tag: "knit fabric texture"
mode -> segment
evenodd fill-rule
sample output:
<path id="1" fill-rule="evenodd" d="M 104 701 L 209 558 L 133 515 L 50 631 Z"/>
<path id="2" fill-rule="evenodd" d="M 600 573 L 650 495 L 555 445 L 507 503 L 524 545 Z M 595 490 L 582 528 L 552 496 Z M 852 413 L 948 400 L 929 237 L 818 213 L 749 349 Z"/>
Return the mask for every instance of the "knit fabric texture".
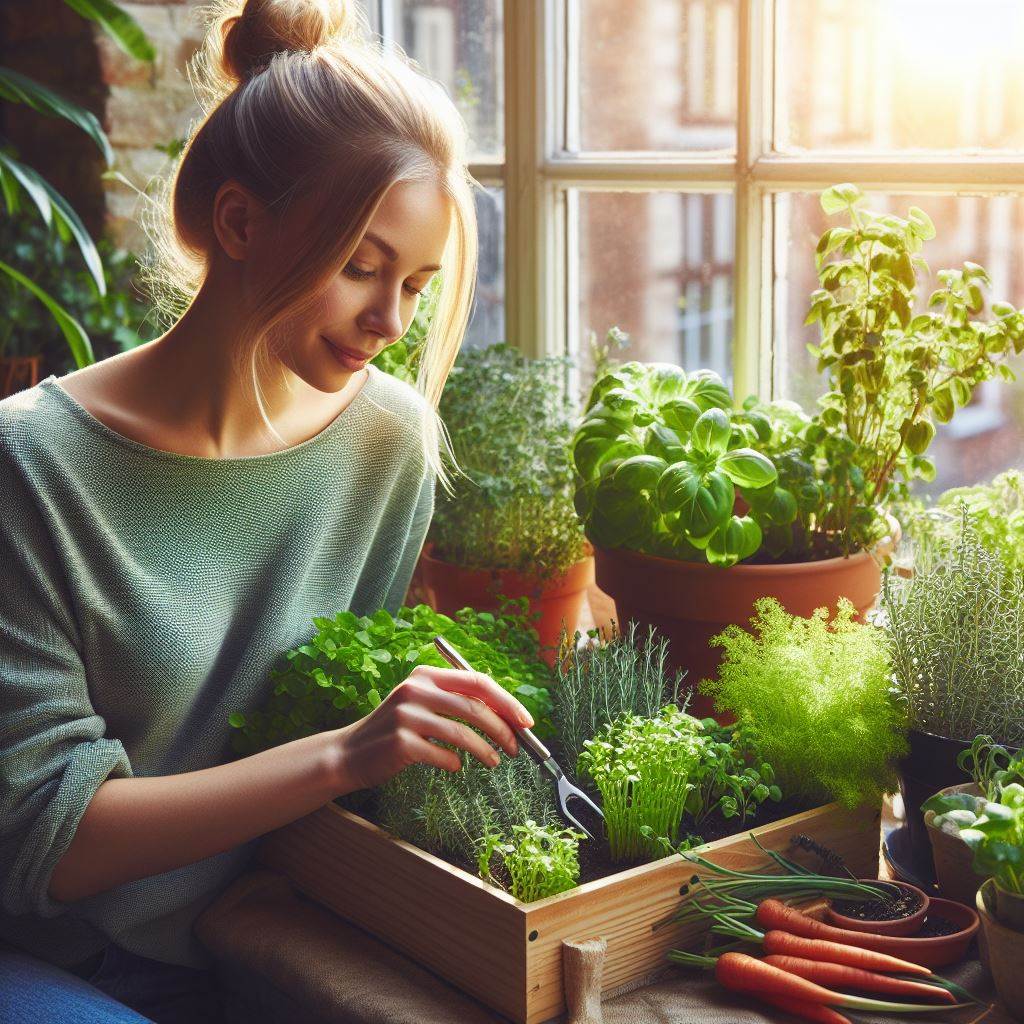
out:
<path id="1" fill-rule="evenodd" d="M 0 940 L 63 967 L 79 962 L 113 941 L 137 954 L 173 963 L 209 967 L 209 958 L 192 934 L 192 921 L 251 861 L 258 839 L 213 857 L 67 904 L 49 897 L 50 878 L 97 788 L 110 777 L 166 777 L 232 761 L 230 713 L 258 709 L 271 694 L 270 672 L 285 652 L 313 638 L 313 617 L 399 609 L 433 513 L 434 481 L 422 447 L 427 402 L 411 387 L 371 365 L 363 387 L 333 422 L 308 441 L 268 455 L 211 459 L 161 451 L 119 434 L 94 417 L 51 377 L 0 404 Z"/>

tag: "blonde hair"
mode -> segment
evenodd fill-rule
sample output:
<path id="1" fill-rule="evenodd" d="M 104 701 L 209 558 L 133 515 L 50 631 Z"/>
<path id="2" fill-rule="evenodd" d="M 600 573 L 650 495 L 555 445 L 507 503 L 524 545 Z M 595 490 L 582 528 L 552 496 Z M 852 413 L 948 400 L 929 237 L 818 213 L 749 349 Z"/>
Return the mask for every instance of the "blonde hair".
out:
<path id="1" fill-rule="evenodd" d="M 232 179 L 256 195 L 281 222 L 300 198 L 310 214 L 294 250 L 280 254 L 278 275 L 266 282 L 242 335 L 246 340 L 235 355 L 268 429 L 284 443 L 267 416 L 258 380 L 273 367 L 274 326 L 311 306 L 337 271 L 350 258 L 387 191 L 399 181 L 434 180 L 450 198 L 454 218 L 444 255 L 440 294 L 419 365 L 417 386 L 424 399 L 424 452 L 445 488 L 450 486 L 441 452 L 452 458 L 449 440 L 436 411 L 469 318 L 476 272 L 477 238 L 471 179 L 466 168 L 466 126 L 440 85 L 421 73 L 408 58 L 373 41 L 353 0 L 223 0 L 207 10 L 210 20 L 204 47 L 192 61 L 189 72 L 205 113 L 188 140 L 149 227 L 155 251 L 146 277 L 161 307 L 174 318 L 184 312 L 201 285 L 217 243 L 212 224 L 214 196 L 225 181 Z"/>

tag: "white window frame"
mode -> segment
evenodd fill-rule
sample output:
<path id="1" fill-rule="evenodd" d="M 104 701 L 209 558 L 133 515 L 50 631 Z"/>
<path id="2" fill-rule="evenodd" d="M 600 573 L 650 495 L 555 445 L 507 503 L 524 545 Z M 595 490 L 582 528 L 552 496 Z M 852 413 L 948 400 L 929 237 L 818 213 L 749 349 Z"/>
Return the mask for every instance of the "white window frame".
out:
<path id="1" fill-rule="evenodd" d="M 731 192 L 735 198 L 735 325 L 732 354 L 734 395 L 773 394 L 772 344 L 772 196 L 781 191 L 820 191 L 839 181 L 850 181 L 865 189 L 906 193 L 1022 194 L 1024 159 L 1015 155 L 960 156 L 808 152 L 797 155 L 776 153 L 772 148 L 775 89 L 774 58 L 775 0 L 738 0 L 737 142 L 735 155 L 632 153 L 576 153 L 562 148 L 564 125 L 572 122 L 579 74 L 566 43 L 577 0 L 504 0 L 505 164 L 475 164 L 471 170 L 482 184 L 504 184 L 506 220 L 505 259 L 505 311 L 507 340 L 531 355 L 566 353 L 579 343 L 578 296 L 574 282 L 578 252 L 572 190 Z"/>

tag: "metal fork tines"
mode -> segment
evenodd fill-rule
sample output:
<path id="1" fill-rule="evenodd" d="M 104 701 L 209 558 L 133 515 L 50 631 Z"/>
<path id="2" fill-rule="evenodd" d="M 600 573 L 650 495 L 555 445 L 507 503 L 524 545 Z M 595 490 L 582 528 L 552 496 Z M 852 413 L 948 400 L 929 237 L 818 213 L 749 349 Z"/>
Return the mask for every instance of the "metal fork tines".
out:
<path id="1" fill-rule="evenodd" d="M 533 733 L 530 729 L 509 723 L 513 729 L 521 745 L 538 764 L 551 775 L 555 781 L 560 808 L 563 816 L 588 838 L 594 838 L 590 831 L 568 810 L 567 803 L 569 799 L 576 798 L 587 804 L 600 818 L 604 818 L 603 812 L 586 793 L 570 782 L 548 749 Z M 438 635 L 434 638 L 435 645 L 443 656 L 453 667 L 467 671 L 474 671 L 466 660 L 447 640 Z"/>

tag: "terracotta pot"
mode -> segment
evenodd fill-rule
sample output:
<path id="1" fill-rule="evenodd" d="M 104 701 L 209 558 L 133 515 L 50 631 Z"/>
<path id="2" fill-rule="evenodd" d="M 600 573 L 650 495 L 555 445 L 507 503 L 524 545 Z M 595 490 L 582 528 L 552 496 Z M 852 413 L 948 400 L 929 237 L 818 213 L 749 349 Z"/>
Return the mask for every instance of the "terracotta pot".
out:
<path id="1" fill-rule="evenodd" d="M 833 926 L 853 931 L 882 935 L 899 936 L 912 936 L 920 929 L 929 910 L 930 902 L 929 897 L 920 889 L 906 882 L 891 880 L 859 879 L 867 884 L 892 887 L 915 894 L 918 899 L 918 909 L 913 913 L 905 917 L 886 921 L 870 921 L 844 915 L 834 910 L 831 901 L 826 910 L 826 921 Z"/>
<path id="2" fill-rule="evenodd" d="M 468 605 L 478 610 L 496 611 L 500 605 L 499 594 L 513 598 L 528 597 L 530 615 L 540 612 L 537 629 L 546 660 L 552 664 L 556 656 L 563 622 L 570 635 L 576 629 L 583 600 L 588 588 L 594 582 L 594 557 L 589 555 L 574 565 L 563 575 L 544 582 L 511 570 L 479 570 L 467 569 L 434 557 L 433 545 L 427 544 L 421 554 L 422 580 L 429 604 L 436 610 L 449 615 Z"/>
<path id="3" fill-rule="evenodd" d="M 0 397 L 6 397 L 17 392 L 34 386 L 38 383 L 40 374 L 41 354 L 26 356 L 18 356 L 0 357 Z"/>
<path id="4" fill-rule="evenodd" d="M 979 943 L 981 959 L 992 975 L 998 995 L 1014 1019 L 1024 1019 L 1024 933 L 1013 929 L 1002 923 L 994 916 L 995 898 L 995 885 L 993 879 L 987 879 L 976 893 L 976 907 L 982 923 L 982 933 Z"/>
<path id="5" fill-rule="evenodd" d="M 970 906 L 974 905 L 977 891 L 985 877 L 977 874 L 973 871 L 973 852 L 959 836 L 948 833 L 933 824 L 933 820 L 936 815 L 934 811 L 924 813 L 924 821 L 931 847 L 936 876 L 940 890 L 945 897 Z M 944 787 L 937 795 L 947 795 L 961 793 L 981 796 L 981 789 L 974 782 Z"/>
<path id="6" fill-rule="evenodd" d="M 668 638 L 670 668 L 687 670 L 687 683 L 693 691 L 702 679 L 715 677 L 723 652 L 709 646 L 710 639 L 731 623 L 746 627 L 754 613 L 754 601 L 763 596 L 774 596 L 792 614 L 808 616 L 819 606 L 834 610 L 840 595 L 849 598 L 862 616 L 873 605 L 881 586 L 880 566 L 868 552 L 815 562 L 772 565 L 740 564 L 727 569 L 699 563 L 662 558 L 622 548 L 596 550 L 596 584 L 614 600 L 622 625 L 634 618 L 643 629 L 652 625 Z M 694 694 L 689 710 L 698 717 L 712 714 L 711 699 Z"/>

